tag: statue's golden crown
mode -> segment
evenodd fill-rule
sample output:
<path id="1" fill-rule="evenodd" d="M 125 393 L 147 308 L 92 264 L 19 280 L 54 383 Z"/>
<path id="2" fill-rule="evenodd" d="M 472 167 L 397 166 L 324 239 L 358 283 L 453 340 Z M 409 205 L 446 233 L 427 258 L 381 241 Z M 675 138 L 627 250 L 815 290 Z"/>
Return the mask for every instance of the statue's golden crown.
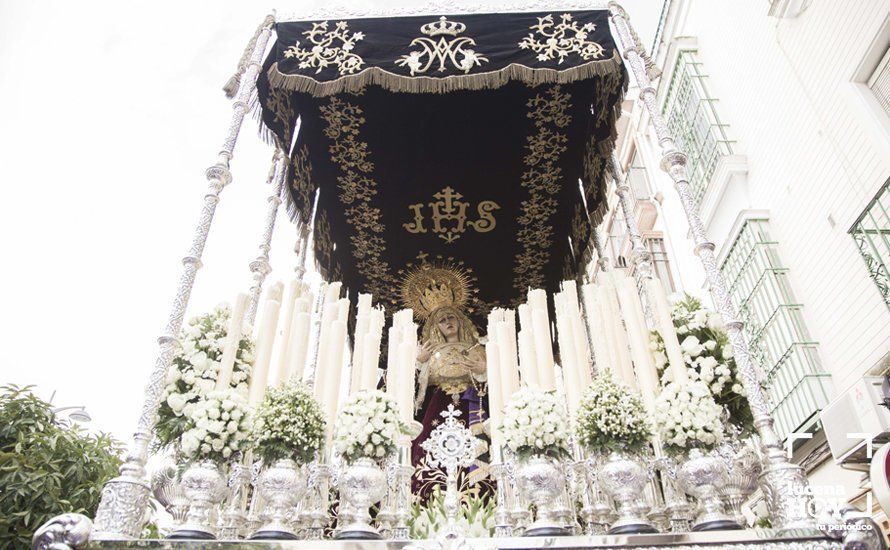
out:
<path id="1" fill-rule="evenodd" d="M 469 276 L 459 267 L 445 263 L 440 264 L 424 263 L 412 269 L 404 276 L 401 289 L 402 301 L 404 306 L 412 309 L 419 318 L 426 319 L 438 309 L 447 306 L 463 309 L 469 299 Z"/>

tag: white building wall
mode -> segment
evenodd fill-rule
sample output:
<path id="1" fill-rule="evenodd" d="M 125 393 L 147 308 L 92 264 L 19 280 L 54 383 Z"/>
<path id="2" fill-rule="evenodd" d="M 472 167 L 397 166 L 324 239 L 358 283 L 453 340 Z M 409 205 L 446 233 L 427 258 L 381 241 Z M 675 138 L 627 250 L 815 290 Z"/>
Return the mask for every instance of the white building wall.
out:
<path id="1" fill-rule="evenodd" d="M 699 57 L 709 78 L 708 84 L 722 121 L 728 124 L 734 152 L 748 156 L 748 175 L 731 183 L 710 225 L 710 237 L 721 250 L 738 213 L 745 209 L 769 210 L 772 231 L 797 301 L 804 305 L 804 317 L 812 338 L 819 342 L 824 367 L 831 373 L 837 393 L 843 391 L 880 361 L 890 348 L 890 313 L 866 270 L 848 229 L 890 174 L 889 134 L 872 119 L 883 114 L 863 108 L 853 78 L 890 12 L 890 5 L 880 0 L 834 0 L 830 2 L 811 2 L 807 11 L 792 20 L 767 17 L 767 2 L 697 0 L 675 1 L 664 36 L 666 42 L 681 37 L 695 37 Z M 637 135 L 655 187 L 663 193 L 662 215 L 655 228 L 664 230 L 683 289 L 702 294 L 704 276 L 691 254 L 692 245 L 679 203 L 667 177 L 657 173 L 657 146 L 645 130 Z M 668 84 L 666 77 L 659 85 L 662 96 Z M 665 47 L 658 57 L 664 62 Z"/>

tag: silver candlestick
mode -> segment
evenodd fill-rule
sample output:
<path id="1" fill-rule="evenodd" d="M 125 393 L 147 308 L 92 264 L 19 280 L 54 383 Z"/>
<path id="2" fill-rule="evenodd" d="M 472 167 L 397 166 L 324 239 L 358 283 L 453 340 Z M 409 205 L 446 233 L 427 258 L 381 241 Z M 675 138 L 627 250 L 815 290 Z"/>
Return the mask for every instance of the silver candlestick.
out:
<path id="1" fill-rule="evenodd" d="M 241 538 L 246 525 L 246 519 L 243 507 L 251 483 L 251 471 L 237 460 L 233 465 L 229 476 L 227 500 L 222 515 L 219 535 L 221 539 L 227 539 L 231 540 Z"/>
<path id="2" fill-rule="evenodd" d="M 490 468 L 490 472 L 496 483 L 495 538 L 511 537 L 513 534 L 513 530 L 509 514 L 510 506 L 511 489 L 507 474 L 506 469 L 503 463 L 493 463 Z"/>
<path id="3" fill-rule="evenodd" d="M 307 484 L 307 493 L 304 510 L 301 514 L 301 524 L 305 526 L 306 539 L 319 540 L 323 539 L 325 529 L 329 522 L 328 512 L 329 504 L 329 486 L 331 474 L 331 469 L 329 463 L 322 459 L 323 453 L 317 453 L 317 458 L 308 466 L 309 472 Z"/>
<path id="4" fill-rule="evenodd" d="M 411 517 L 410 511 L 412 504 L 412 480 L 415 470 L 412 461 L 411 445 L 413 441 L 423 430 L 422 424 L 416 421 L 412 421 L 403 427 L 398 450 L 398 466 L 396 472 L 396 480 L 395 507 L 396 511 L 395 524 L 392 531 L 392 539 L 397 540 L 408 540 L 410 536 L 409 521 Z"/>

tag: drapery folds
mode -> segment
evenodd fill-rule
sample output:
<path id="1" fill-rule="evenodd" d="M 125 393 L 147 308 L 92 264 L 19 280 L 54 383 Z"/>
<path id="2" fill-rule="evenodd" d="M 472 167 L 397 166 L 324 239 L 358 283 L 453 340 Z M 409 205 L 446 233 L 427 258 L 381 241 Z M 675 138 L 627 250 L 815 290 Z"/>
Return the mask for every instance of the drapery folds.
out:
<path id="1" fill-rule="evenodd" d="M 276 24 L 277 40 L 265 63 L 258 84 L 263 122 L 283 144 L 291 144 L 288 195 L 289 212 L 307 220 L 316 194 L 320 190 L 314 223 L 316 259 L 329 279 L 338 279 L 355 292 L 370 292 L 383 303 L 397 304 L 400 274 L 424 262 L 447 262 L 465 269 L 474 287 L 471 311 L 477 318 L 492 306 L 514 306 L 531 286 L 556 290 L 559 280 L 576 277 L 589 258 L 591 223 L 599 223 L 605 210 L 606 166 L 615 141 L 615 126 L 627 79 L 610 33 L 606 10 L 474 15 L 446 15 L 289 22 Z"/>

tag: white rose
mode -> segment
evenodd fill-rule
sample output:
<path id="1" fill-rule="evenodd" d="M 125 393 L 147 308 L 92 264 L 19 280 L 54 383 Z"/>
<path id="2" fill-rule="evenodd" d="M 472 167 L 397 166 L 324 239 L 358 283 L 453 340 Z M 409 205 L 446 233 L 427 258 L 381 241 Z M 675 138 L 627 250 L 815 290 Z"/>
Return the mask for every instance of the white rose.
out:
<path id="1" fill-rule="evenodd" d="M 179 394 L 172 394 L 167 397 L 167 403 L 173 411 L 177 415 L 181 414 L 186 402 L 185 398 Z"/>
<path id="2" fill-rule="evenodd" d="M 692 357 L 696 357 L 702 353 L 703 349 L 699 340 L 695 336 L 691 335 L 685 338 L 680 344 L 683 351 Z"/>

